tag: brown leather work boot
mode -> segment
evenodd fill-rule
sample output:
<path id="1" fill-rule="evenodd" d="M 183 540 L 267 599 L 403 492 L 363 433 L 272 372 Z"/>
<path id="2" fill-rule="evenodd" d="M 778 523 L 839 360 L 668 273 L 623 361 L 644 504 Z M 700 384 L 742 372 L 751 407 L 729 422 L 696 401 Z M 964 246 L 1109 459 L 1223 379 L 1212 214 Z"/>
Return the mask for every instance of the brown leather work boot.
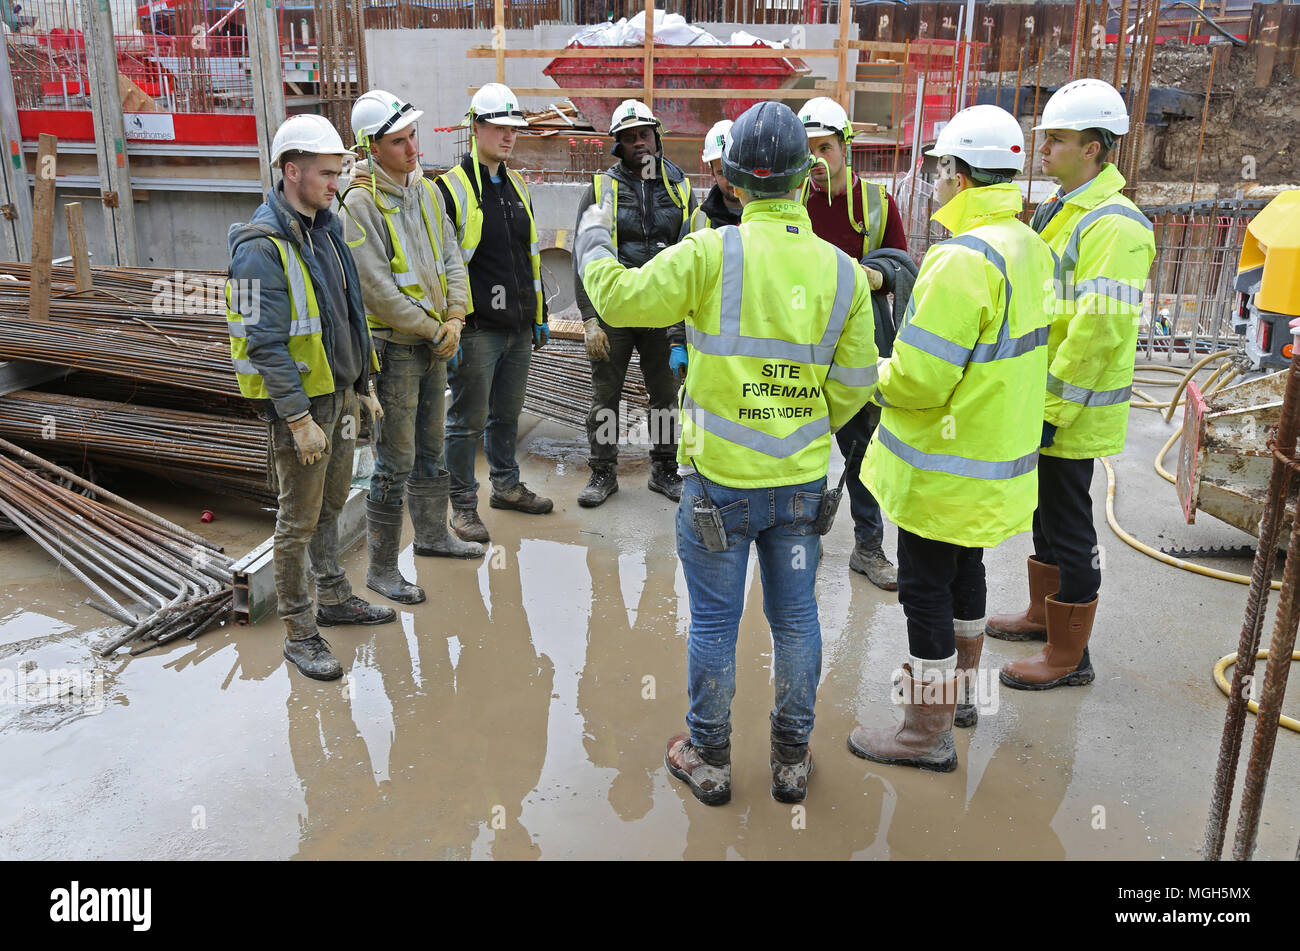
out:
<path id="1" fill-rule="evenodd" d="M 500 494 L 494 488 L 490 496 L 489 503 L 492 508 L 514 510 L 529 514 L 547 514 L 553 510 L 553 500 L 537 495 L 520 482 Z"/>
<path id="2" fill-rule="evenodd" d="M 476 508 L 463 508 L 453 507 L 450 522 L 451 529 L 460 539 L 466 542 L 474 542 L 486 544 L 490 541 L 488 531 L 478 515 Z"/>
<path id="3" fill-rule="evenodd" d="M 674 735 L 668 742 L 665 757 L 665 762 L 671 774 L 688 785 L 696 799 L 707 805 L 723 805 L 731 799 L 730 781 L 731 776 L 730 745 L 720 750 L 698 747 L 690 743 L 688 733 Z"/>
<path id="4" fill-rule="evenodd" d="M 978 720 L 978 710 L 976 706 L 978 669 L 984 635 L 978 632 L 984 627 L 980 620 L 966 621 L 958 619 L 954 621 L 957 658 L 957 678 L 959 695 L 954 714 L 954 726 L 973 727 Z"/>
<path id="5" fill-rule="evenodd" d="M 957 692 L 957 678 L 923 684 L 913 681 L 910 665 L 904 664 L 901 680 L 903 691 L 903 722 L 896 727 L 874 728 L 857 727 L 848 738 L 848 748 L 857 756 L 885 764 L 912 766 L 932 771 L 949 772 L 957 768 L 958 762 L 952 730 Z"/>
<path id="6" fill-rule="evenodd" d="M 985 630 L 986 635 L 1002 640 L 1017 641 L 1046 639 L 1046 616 L 1043 603 L 1047 597 L 1055 595 L 1059 589 L 1060 577 L 1059 567 L 1041 562 L 1030 556 L 1028 560 L 1028 572 L 1030 603 L 1025 610 L 1017 614 L 997 615 L 989 617 Z"/>
<path id="7" fill-rule="evenodd" d="M 1040 690 L 1069 685 L 1084 685 L 1092 683 L 1095 677 L 1088 652 L 1088 643 L 1098 603 L 1096 598 L 1086 604 L 1060 603 L 1049 596 L 1046 600 L 1047 622 L 1047 644 L 1038 654 L 1024 660 L 1006 663 L 1001 669 L 1000 679 L 1003 684 L 1017 689 Z"/>

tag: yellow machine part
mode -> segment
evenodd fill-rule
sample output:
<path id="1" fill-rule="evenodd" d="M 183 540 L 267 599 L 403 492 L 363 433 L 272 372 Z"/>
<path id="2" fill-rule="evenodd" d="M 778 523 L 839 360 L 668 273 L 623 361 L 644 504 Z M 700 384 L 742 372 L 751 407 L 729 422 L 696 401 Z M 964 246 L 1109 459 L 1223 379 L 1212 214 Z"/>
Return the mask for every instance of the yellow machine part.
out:
<path id="1" fill-rule="evenodd" d="M 1300 212 L 1300 188 L 1279 193 L 1256 216 L 1248 226 L 1239 261 L 1238 276 L 1257 270 L 1262 270 L 1262 280 L 1255 305 L 1262 311 L 1300 317 L 1300 229 L 1295 222 Z"/>

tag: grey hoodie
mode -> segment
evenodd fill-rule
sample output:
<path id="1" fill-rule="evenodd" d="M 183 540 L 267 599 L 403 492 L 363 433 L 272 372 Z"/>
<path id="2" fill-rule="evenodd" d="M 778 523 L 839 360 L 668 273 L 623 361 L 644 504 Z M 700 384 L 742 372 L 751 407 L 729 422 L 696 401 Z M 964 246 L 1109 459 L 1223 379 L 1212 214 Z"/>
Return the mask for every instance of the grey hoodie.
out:
<path id="1" fill-rule="evenodd" d="M 361 283 L 337 217 L 329 211 L 317 211 L 309 234 L 283 195 L 281 182 L 267 196 L 248 224 L 234 223 L 228 233 L 231 257 L 229 278 L 256 289 L 258 309 L 256 320 L 246 319 L 248 357 L 263 377 L 275 414 L 286 419 L 308 411 L 311 403 L 302 385 L 300 373 L 288 350 L 291 309 L 286 276 L 278 251 L 269 236 L 288 240 L 299 252 L 307 266 L 322 313 L 322 338 L 337 390 L 352 385 L 360 394 L 368 392 L 372 347 L 362 302 Z M 338 300 L 330 292 L 323 267 L 341 268 L 344 300 Z"/>
<path id="2" fill-rule="evenodd" d="M 399 344 L 418 344 L 429 338 L 415 332 L 427 320 L 440 321 L 449 315 L 466 316 L 468 297 L 468 281 L 455 228 L 449 220 L 441 193 L 418 180 L 411 184 L 397 184 L 371 160 L 358 161 L 357 169 L 373 176 L 375 193 L 369 184 L 351 186 L 343 194 L 343 230 L 352 250 L 361 281 L 364 301 L 368 313 L 391 329 L 374 329 L 375 335 Z M 389 266 L 393 252 L 391 235 L 375 200 L 377 192 L 379 202 L 396 209 L 395 224 L 409 266 L 427 295 L 422 303 L 415 301 L 399 290 Z M 441 256 L 434 253 L 425 225 L 425 213 L 438 234 Z M 446 274 L 447 294 L 444 300 L 439 275 Z"/>

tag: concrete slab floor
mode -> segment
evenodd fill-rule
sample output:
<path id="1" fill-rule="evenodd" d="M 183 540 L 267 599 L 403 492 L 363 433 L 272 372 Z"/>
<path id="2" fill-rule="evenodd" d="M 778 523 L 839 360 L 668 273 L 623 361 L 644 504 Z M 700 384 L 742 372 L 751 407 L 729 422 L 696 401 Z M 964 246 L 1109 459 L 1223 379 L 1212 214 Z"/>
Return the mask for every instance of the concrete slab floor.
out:
<path id="1" fill-rule="evenodd" d="M 818 589 L 825 655 L 814 739 L 817 769 L 803 812 L 771 800 L 767 762 L 771 648 L 758 585 L 751 582 L 739 639 L 732 804 L 717 809 L 699 805 L 662 765 L 665 739 L 683 728 L 688 607 L 674 546 L 671 503 L 645 490 L 645 449 L 624 450 L 620 492 L 599 510 L 581 510 L 574 500 L 586 477 L 584 439 L 572 430 L 530 419 L 519 444 L 525 482 L 557 501 L 554 514 L 537 518 L 480 507 L 496 546 L 481 563 L 414 558 L 408 537 L 401 564 L 431 593 L 427 604 L 401 610 L 395 625 L 326 631 L 349 675 L 331 685 L 306 680 L 282 661 L 279 622 L 217 631 L 137 657 L 94 661 L 91 650 L 114 625 L 82 603 L 87 593 L 24 538 L 0 540 L 0 670 L 103 667 L 105 690 L 101 712 L 66 702 L 10 702 L 0 707 L 5 767 L 0 804 L 0 858 L 978 858 L 1109 859 L 1195 858 L 1201 841 L 1225 706 L 1209 675 L 1215 660 L 1236 647 L 1246 588 L 1162 566 L 1120 543 L 1104 524 L 1105 474 L 1098 465 L 1093 494 L 1106 570 L 1093 656 L 1099 679 L 1091 686 L 1028 694 L 1004 689 L 974 729 L 956 734 L 960 768 L 947 776 L 871 764 L 851 756 L 843 744 L 855 722 L 888 723 L 898 714 L 888 699 L 890 674 L 906 656 L 905 624 L 896 598 L 846 570 L 853 537 L 846 507 L 827 538 Z M 1183 526 L 1174 489 L 1153 474 L 1150 461 L 1170 430 L 1152 413 L 1135 411 L 1128 449 L 1118 461 L 1118 514 L 1130 532 L 1156 545 L 1242 544 L 1244 535 L 1210 518 Z M 1269 782 L 1257 857 L 1291 858 L 1299 835 L 1300 735 L 1281 730 Z M 189 490 L 165 495 L 150 487 L 137 497 L 192 528 L 202 508 L 216 508 L 218 520 L 202 529 L 237 554 L 270 533 L 270 513 Z M 991 612 L 1022 606 L 1027 534 L 987 553 Z M 1035 647 L 988 641 L 983 662 L 988 673 Z M 344 563 L 362 594 L 365 553 L 358 547 Z"/>

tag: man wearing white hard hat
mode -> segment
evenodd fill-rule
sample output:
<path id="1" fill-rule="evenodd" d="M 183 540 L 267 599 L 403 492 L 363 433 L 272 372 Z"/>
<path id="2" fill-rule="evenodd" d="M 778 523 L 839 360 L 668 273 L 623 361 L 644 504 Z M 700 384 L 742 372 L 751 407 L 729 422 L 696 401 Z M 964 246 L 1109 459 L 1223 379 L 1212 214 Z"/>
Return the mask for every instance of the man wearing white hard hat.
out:
<path id="1" fill-rule="evenodd" d="M 882 185 L 858 177 L 851 168 L 851 143 L 855 135 L 847 111 L 836 101 L 827 97 L 817 97 L 804 104 L 797 113 L 806 131 L 814 165 L 801 194 L 816 235 L 837 247 L 864 266 L 874 292 L 894 292 L 896 281 L 911 281 L 915 267 L 907 256 L 906 234 L 896 205 Z M 878 503 L 858 478 L 862 461 L 880 415 L 880 408 L 870 403 L 836 433 L 837 444 L 844 457 L 855 540 L 848 568 L 867 577 L 877 588 L 897 590 L 897 571 L 884 552 L 884 527 Z M 881 356 L 890 355 L 895 328 L 884 307 L 877 308 L 876 345 Z M 906 271 L 906 278 L 900 278 L 900 267 Z"/>
<path id="2" fill-rule="evenodd" d="M 952 726 L 971 726 L 977 718 L 974 687 L 983 635 L 986 592 L 982 550 L 1030 528 L 1038 496 L 1036 470 L 1041 432 L 1040 408 L 1045 392 L 1053 262 L 1049 248 L 1017 217 L 1023 208 L 1020 187 L 1011 180 L 1024 169 L 1024 138 L 1016 118 L 994 105 L 979 105 L 961 111 L 943 128 L 930 155 L 939 157 L 936 221 L 954 235 L 927 250 L 890 357 L 881 362 L 876 400 L 884 409 L 862 468 L 862 477 L 888 517 L 898 526 L 899 597 L 906 619 L 910 657 L 901 672 L 903 719 L 899 726 L 855 729 L 849 739 L 851 752 L 874 761 L 946 772 L 958 766 Z"/>
<path id="3" fill-rule="evenodd" d="M 592 403 L 586 422 L 591 476 L 577 498 L 582 507 L 597 507 L 618 490 L 617 471 L 622 390 L 633 351 L 637 352 L 649 400 L 650 471 L 647 488 L 676 502 L 680 497 L 682 481 L 678 474 L 676 442 L 677 377 L 669 360 L 678 346 L 677 367 L 685 370 L 685 325 L 679 322 L 669 327 L 616 326 L 597 311 L 589 298 L 575 257 L 575 297 L 584 325 L 586 349 L 592 366 Z M 577 210 L 579 222 L 587 208 L 600 204 L 606 194 L 612 195 L 616 211 L 613 239 L 620 263 L 632 268 L 644 265 L 663 250 L 678 243 L 691 230 L 697 202 L 684 172 L 663 156 L 660 121 L 646 104 L 631 99 L 621 102 L 611 116 L 612 154 L 620 160 L 604 172 L 596 173 Z"/>
<path id="4" fill-rule="evenodd" d="M 446 426 L 446 465 L 449 471 L 453 529 L 463 541 L 488 543 L 489 534 L 477 511 L 479 484 L 475 477 L 475 454 L 480 441 L 484 442 L 491 484 L 490 507 L 543 515 L 553 510 L 552 500 L 535 494 L 521 481 L 515 448 L 532 353 L 549 339 L 548 313 L 541 280 L 540 251 L 531 195 L 523 177 L 506 165 L 519 130 L 528 125 L 511 89 L 493 82 L 476 91 L 466 118 L 470 131 L 470 151 L 437 181 L 458 236 L 469 279 L 469 313 L 461 340 L 462 356 L 448 377 L 452 395 Z"/>
<path id="5" fill-rule="evenodd" d="M 338 560 L 337 518 L 349 492 L 361 404 L 378 420 L 383 412 L 372 390 L 371 373 L 379 371 L 362 302 L 361 283 L 338 218 L 328 210 L 337 192 L 343 157 L 352 155 L 327 119 L 317 115 L 297 115 L 283 122 L 273 139 L 270 162 L 284 174 L 248 223 L 231 225 L 227 316 L 233 364 L 242 395 L 254 400 L 269 425 L 280 502 L 274 537 L 274 563 L 279 615 L 288 630 L 283 654 L 306 676 L 329 681 L 343 674 L 317 626 L 385 623 L 396 619 L 394 610 L 373 606 L 354 595 Z M 314 616 L 311 584 L 314 579 L 318 604 Z"/>
<path id="6" fill-rule="evenodd" d="M 1112 86 L 1098 79 L 1082 79 L 1061 87 L 1047 102 L 1038 128 L 1046 133 L 1040 153 L 1043 172 L 1059 180 L 1058 192 L 1038 207 L 1031 225 L 1056 253 L 1056 315 L 1051 329 L 1037 508 L 1033 523 L 1034 555 L 1028 561 L 1030 606 L 1020 613 L 990 617 L 986 633 L 1004 640 L 1047 640 L 1039 654 L 1003 665 L 1001 681 L 1009 687 L 1034 690 L 1091 683 L 1095 678 L 1088 647 L 1098 602 L 1101 575 L 1090 490 L 1096 457 L 1118 453 L 1124 447 L 1143 290 L 1155 252 L 1152 224 L 1122 192 L 1126 180 L 1108 160 L 1118 137 L 1128 132 L 1129 120 L 1123 98 Z"/>
<path id="7" fill-rule="evenodd" d="M 423 112 L 385 90 L 371 90 L 355 101 L 351 116 L 356 147 L 367 155 L 355 167 L 352 183 L 342 196 L 344 232 L 357 264 L 370 328 L 382 367 L 377 390 L 385 414 L 376 442 L 377 456 L 367 501 L 368 587 L 399 603 L 412 604 L 425 600 L 424 590 L 403 578 L 397 566 L 405 501 L 409 500 L 416 555 L 469 558 L 481 556 L 482 546 L 461 540 L 448 532 L 449 473 L 442 466 L 448 360 L 455 359 L 468 306 L 467 277 L 455 230 L 447 216 L 443 196 L 419 165 L 418 121 Z"/>

